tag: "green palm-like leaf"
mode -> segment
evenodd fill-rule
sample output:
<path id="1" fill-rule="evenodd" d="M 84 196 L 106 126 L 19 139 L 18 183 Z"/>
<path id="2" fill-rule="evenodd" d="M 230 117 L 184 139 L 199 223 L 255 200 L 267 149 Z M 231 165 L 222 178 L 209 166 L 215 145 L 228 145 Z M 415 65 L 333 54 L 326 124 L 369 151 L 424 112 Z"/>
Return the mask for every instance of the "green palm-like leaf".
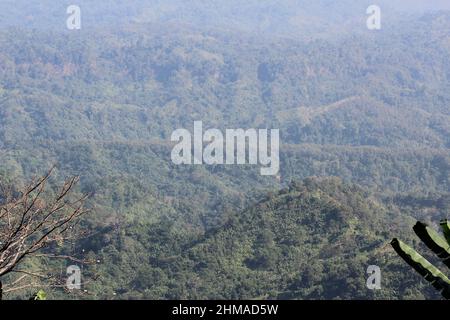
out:
<path id="1" fill-rule="evenodd" d="M 440 222 L 441 228 L 444 234 L 446 240 L 450 245 L 450 222 L 446 219 L 445 219 Z"/>
<path id="2" fill-rule="evenodd" d="M 421 222 L 417 222 L 413 229 L 417 235 L 438 257 L 442 259 L 444 263 L 448 267 L 450 267 L 450 246 L 448 242 L 443 238 L 433 229 L 429 227 L 425 224 Z"/>
<path id="3" fill-rule="evenodd" d="M 450 294 L 450 280 L 438 269 L 413 249 L 401 241 L 397 239 L 393 239 L 391 244 L 397 253 L 411 266 L 421 275 L 437 289 L 441 291 L 445 291 L 446 294 Z"/>
<path id="4" fill-rule="evenodd" d="M 450 299 L 450 282 L 449 278 L 412 248 L 396 238 L 394 238 L 391 243 L 392 246 L 397 253 L 411 266 L 440 292 L 445 299 Z M 442 220 L 441 225 L 445 238 L 444 240 L 437 232 L 422 222 L 417 222 L 413 229 L 417 235 L 438 257 L 442 259 L 445 265 L 450 268 L 450 223 L 446 220 Z"/>

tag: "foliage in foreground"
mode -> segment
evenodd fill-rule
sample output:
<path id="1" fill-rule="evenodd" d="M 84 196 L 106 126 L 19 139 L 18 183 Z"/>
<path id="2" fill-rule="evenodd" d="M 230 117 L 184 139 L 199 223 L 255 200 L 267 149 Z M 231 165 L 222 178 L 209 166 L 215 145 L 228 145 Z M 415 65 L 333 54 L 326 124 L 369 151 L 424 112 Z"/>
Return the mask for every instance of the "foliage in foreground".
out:
<path id="1" fill-rule="evenodd" d="M 445 299 L 450 299 L 450 279 L 436 267 L 412 248 L 396 238 L 394 238 L 391 243 L 396 252 L 427 281 L 433 285 L 433 287 L 437 289 Z M 450 268 L 450 224 L 448 220 L 444 220 L 440 223 L 445 239 L 440 236 L 437 232 L 422 222 L 417 222 L 413 229 L 422 242 L 438 256 L 446 266 Z"/>

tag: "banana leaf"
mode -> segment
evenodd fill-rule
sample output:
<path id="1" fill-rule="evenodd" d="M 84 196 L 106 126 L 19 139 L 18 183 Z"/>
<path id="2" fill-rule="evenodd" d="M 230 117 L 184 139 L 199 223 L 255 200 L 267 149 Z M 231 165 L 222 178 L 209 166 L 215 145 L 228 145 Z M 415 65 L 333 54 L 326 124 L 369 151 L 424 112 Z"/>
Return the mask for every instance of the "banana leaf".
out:
<path id="1" fill-rule="evenodd" d="M 440 258 L 441 258 L 446 266 L 450 268 L 450 247 L 449 243 L 436 232 L 436 231 L 425 224 L 419 221 L 413 228 L 418 237 Z"/>
<path id="2" fill-rule="evenodd" d="M 440 222 L 441 228 L 448 243 L 450 244 L 450 222 L 446 219 L 445 219 Z"/>
<path id="3" fill-rule="evenodd" d="M 434 288 L 441 292 L 444 298 L 450 299 L 450 280 L 438 269 L 413 249 L 398 239 L 394 238 L 391 242 L 392 246 L 397 253 L 426 280 L 432 284 Z"/>

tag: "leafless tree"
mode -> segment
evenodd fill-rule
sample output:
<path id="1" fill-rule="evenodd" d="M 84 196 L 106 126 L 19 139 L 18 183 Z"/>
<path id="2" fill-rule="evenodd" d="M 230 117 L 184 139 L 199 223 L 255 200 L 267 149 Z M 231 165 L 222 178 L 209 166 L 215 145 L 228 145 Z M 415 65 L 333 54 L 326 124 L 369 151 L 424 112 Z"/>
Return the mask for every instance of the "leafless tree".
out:
<path id="1" fill-rule="evenodd" d="M 29 257 L 49 257 L 71 259 L 76 258 L 40 251 L 45 247 L 63 243 L 78 236 L 75 229 L 80 217 L 89 211 L 85 209 L 86 195 L 73 199 L 71 194 L 79 179 L 78 177 L 73 177 L 67 180 L 60 189 L 50 198 L 46 193 L 50 178 L 54 170 L 53 168 L 44 176 L 34 180 L 20 191 L 14 191 L 11 187 L 0 186 L 0 300 L 2 295 L 1 280 L 4 276 L 13 273 L 20 273 L 20 276 L 3 288 L 3 292 L 35 286 L 34 282 L 30 280 L 23 284 L 28 277 L 40 278 L 44 277 L 48 278 L 48 274 L 41 274 L 26 270 L 21 270 L 20 265 Z"/>

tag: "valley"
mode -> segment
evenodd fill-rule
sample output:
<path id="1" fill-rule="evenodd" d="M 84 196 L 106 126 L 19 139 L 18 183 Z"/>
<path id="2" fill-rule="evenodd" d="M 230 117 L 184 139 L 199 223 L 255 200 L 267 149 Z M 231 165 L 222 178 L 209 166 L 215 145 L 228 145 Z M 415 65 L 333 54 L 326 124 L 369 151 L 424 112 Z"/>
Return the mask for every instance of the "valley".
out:
<path id="1" fill-rule="evenodd" d="M 49 298 L 119 299 L 439 299 L 438 295 L 402 262 L 388 244 L 393 236 L 415 243 L 410 230 L 416 219 L 436 222 L 450 214 L 450 92 L 449 36 L 450 14 L 445 11 L 397 16 L 391 11 L 378 34 L 365 29 L 365 6 L 354 2 L 301 1 L 301 8 L 292 0 L 278 6 L 272 1 L 251 1 L 236 12 L 237 3 L 200 5 L 202 16 L 175 0 L 171 5 L 151 0 L 152 7 L 143 8 L 140 1 L 129 1 L 130 11 L 119 1 L 107 8 L 100 4 L 89 6 L 80 31 L 58 29 L 57 5 L 49 13 L 26 7 L 23 1 L 9 11 L 12 18 L 0 20 L 0 155 L 0 179 L 4 183 L 20 186 L 57 165 L 52 187 L 71 175 L 81 176 L 77 194 L 91 194 L 87 205 L 93 211 L 80 223 L 92 233 L 56 251 L 100 262 L 83 267 L 83 276 L 89 279 L 82 294 L 50 288 Z M 261 166 L 241 157 L 238 164 L 228 163 L 226 156 L 200 165 L 198 153 L 208 146 L 206 137 L 196 153 L 194 140 L 183 149 L 193 156 L 182 165 L 172 162 L 173 147 L 181 139 L 170 139 L 175 130 L 189 127 L 185 141 L 193 139 L 193 123 L 201 120 L 205 125 L 200 137 L 213 127 L 225 140 L 229 128 L 279 129 L 279 158 L 267 149 L 264 165 L 273 165 L 274 175 L 261 175 Z M 383 273 L 382 290 L 366 289 L 366 270 L 368 265 L 378 265 Z M 50 265 L 62 270 L 64 261 L 28 260 L 30 266 Z M 16 24 L 22 14 L 33 15 L 26 26 Z M 30 291 L 17 291 L 10 298 L 30 297 Z M 266 16 L 268 27 L 262 30 L 259 21 Z M 176 6 L 186 9 L 184 15 L 177 14 Z M 5 18 L 5 1 L 0 6 L 1 15 Z"/>

